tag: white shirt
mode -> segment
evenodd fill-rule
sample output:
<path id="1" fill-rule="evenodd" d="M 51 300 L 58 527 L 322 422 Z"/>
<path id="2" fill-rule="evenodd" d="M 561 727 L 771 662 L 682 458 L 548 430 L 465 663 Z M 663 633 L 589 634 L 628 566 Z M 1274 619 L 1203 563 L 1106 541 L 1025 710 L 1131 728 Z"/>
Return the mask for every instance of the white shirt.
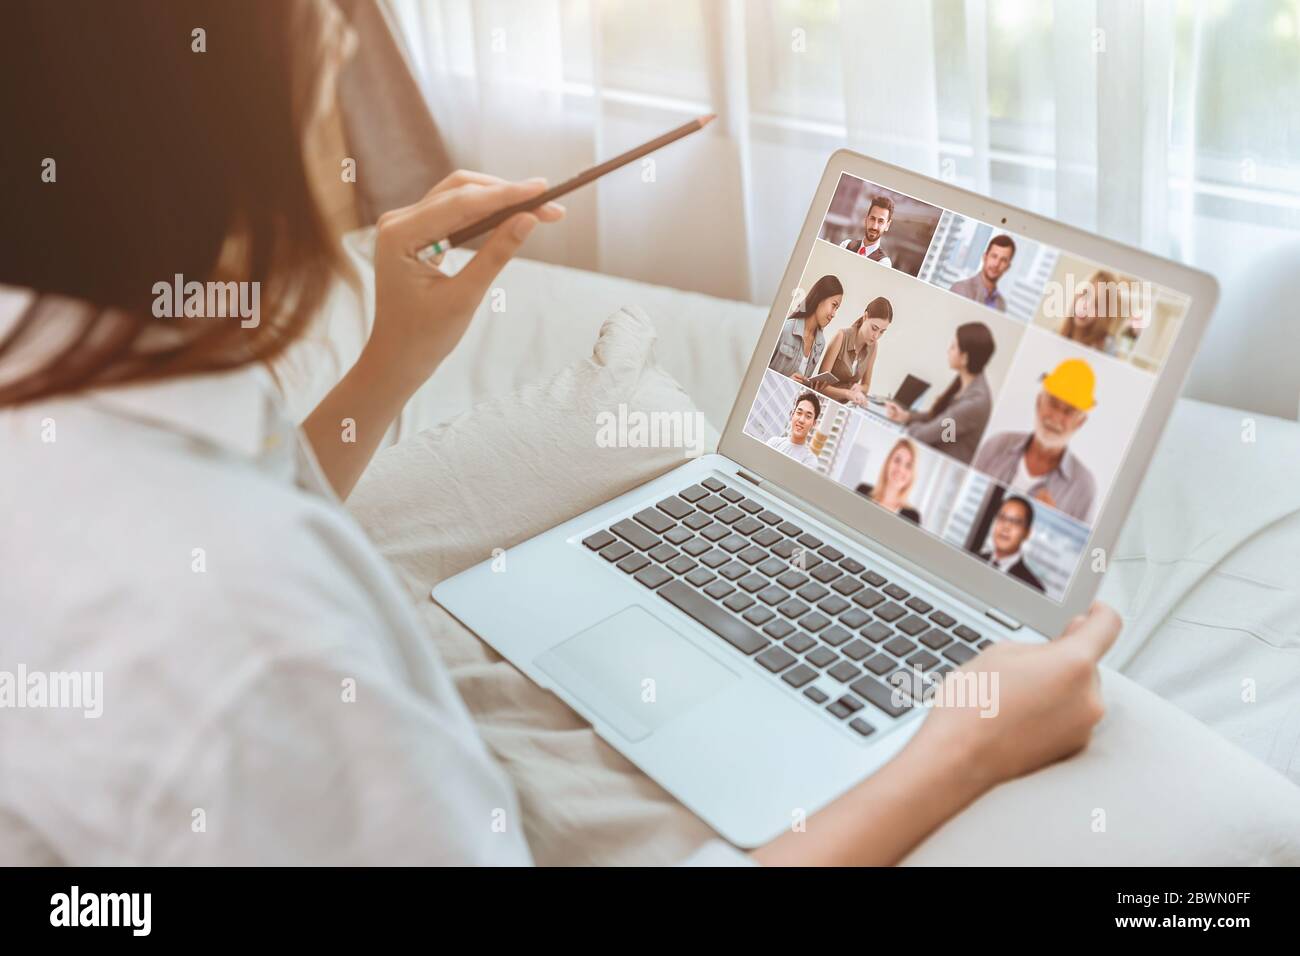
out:
<path id="1" fill-rule="evenodd" d="M 807 466 L 813 466 L 818 461 L 805 440 L 803 444 L 796 444 L 787 436 L 776 436 L 765 442 L 769 447 L 773 448 Z"/>
<path id="2" fill-rule="evenodd" d="M 857 254 L 867 258 L 880 248 L 882 240 L 877 240 L 875 243 L 865 244 L 857 250 Z M 879 264 L 887 268 L 892 268 L 892 259 L 888 256 L 882 256 L 880 259 L 876 260 Z M 839 247 L 847 250 L 851 243 L 855 241 L 855 237 L 851 237 L 839 243 Z"/>
<path id="3" fill-rule="evenodd" d="M 990 557 L 990 563 L 1002 572 L 1006 573 L 1020 560 L 1021 552 L 1019 549 L 1006 557 L 999 557 L 996 550 L 992 551 Z"/>
<path id="4" fill-rule="evenodd" d="M 328 488 L 305 441 L 285 413 L 266 372 L 256 367 L 230 374 L 184 378 L 0 410 L 0 608 L 0 671 L 102 673 L 101 716 L 86 718 L 84 708 L 0 708 L 0 860 L 15 864 L 531 864 L 512 783 L 488 752 L 412 604 L 393 574 Z M 749 857 L 715 840 L 687 862 L 746 863 Z"/>

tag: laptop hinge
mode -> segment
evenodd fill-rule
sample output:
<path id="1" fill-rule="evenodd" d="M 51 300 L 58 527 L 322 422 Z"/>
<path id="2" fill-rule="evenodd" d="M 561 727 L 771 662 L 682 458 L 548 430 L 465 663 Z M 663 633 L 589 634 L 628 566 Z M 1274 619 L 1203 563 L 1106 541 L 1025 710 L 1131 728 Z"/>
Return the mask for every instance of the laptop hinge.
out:
<path id="1" fill-rule="evenodd" d="M 992 608 L 985 610 L 986 615 L 1004 627 L 1012 631 L 1020 629 L 1023 626 L 1022 623 Z"/>

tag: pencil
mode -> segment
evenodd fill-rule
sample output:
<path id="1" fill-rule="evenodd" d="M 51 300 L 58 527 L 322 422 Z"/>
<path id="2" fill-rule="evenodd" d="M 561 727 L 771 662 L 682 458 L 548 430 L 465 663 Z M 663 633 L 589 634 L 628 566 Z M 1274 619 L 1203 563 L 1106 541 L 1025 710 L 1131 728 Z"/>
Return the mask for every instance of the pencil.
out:
<path id="1" fill-rule="evenodd" d="M 536 209 L 557 198 L 575 190 L 631 162 L 701 129 L 717 117 L 715 113 L 700 117 L 611 159 L 590 168 L 532 198 L 505 208 L 483 219 L 462 228 L 439 240 L 422 247 L 416 254 L 417 259 L 426 263 L 452 248 L 460 246 L 473 239 L 492 230 L 516 214 Z"/>

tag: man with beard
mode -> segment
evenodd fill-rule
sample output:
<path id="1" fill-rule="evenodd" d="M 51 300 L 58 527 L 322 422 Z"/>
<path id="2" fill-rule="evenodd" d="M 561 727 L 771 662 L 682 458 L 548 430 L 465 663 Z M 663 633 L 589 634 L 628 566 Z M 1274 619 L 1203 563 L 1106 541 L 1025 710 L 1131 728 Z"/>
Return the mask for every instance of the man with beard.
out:
<path id="1" fill-rule="evenodd" d="M 1096 494 L 1096 482 L 1091 472 L 1068 448 L 1069 442 L 1088 419 L 1087 412 L 1096 405 L 1094 397 L 1095 373 L 1083 359 L 1068 359 L 1061 362 L 1052 373 L 1043 377 L 1041 390 L 1035 402 L 1035 424 L 1032 432 L 1004 432 L 991 436 L 981 445 L 972 466 L 1006 485 L 1009 489 L 1053 507 L 1084 523 L 1088 522 Z"/>
<path id="2" fill-rule="evenodd" d="M 881 246 L 882 237 L 890 228 L 894 211 L 894 202 L 889 196 L 878 195 L 872 197 L 863 222 L 864 235 L 860 238 L 849 238 L 840 243 L 840 247 L 877 262 L 888 268 L 892 268 L 892 261 Z"/>
<path id="3" fill-rule="evenodd" d="M 1007 307 L 1006 300 L 998 289 L 998 282 L 1010 267 L 1016 250 L 1015 243 L 1009 235 L 999 234 L 991 239 L 983 255 L 980 272 L 950 284 L 950 291 L 1004 313 Z"/>

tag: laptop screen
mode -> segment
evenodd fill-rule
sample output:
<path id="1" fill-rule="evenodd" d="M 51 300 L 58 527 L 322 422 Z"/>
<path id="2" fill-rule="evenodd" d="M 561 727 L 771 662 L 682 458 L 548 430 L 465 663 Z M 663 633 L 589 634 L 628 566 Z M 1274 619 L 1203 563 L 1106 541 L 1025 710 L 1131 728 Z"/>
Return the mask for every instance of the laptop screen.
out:
<path id="1" fill-rule="evenodd" d="M 742 431 L 999 572 L 1059 603 L 1084 562 L 1090 535 L 1133 439 L 1190 302 L 1190 297 L 1120 269 L 1012 233 L 844 172 L 829 202 Z"/>

